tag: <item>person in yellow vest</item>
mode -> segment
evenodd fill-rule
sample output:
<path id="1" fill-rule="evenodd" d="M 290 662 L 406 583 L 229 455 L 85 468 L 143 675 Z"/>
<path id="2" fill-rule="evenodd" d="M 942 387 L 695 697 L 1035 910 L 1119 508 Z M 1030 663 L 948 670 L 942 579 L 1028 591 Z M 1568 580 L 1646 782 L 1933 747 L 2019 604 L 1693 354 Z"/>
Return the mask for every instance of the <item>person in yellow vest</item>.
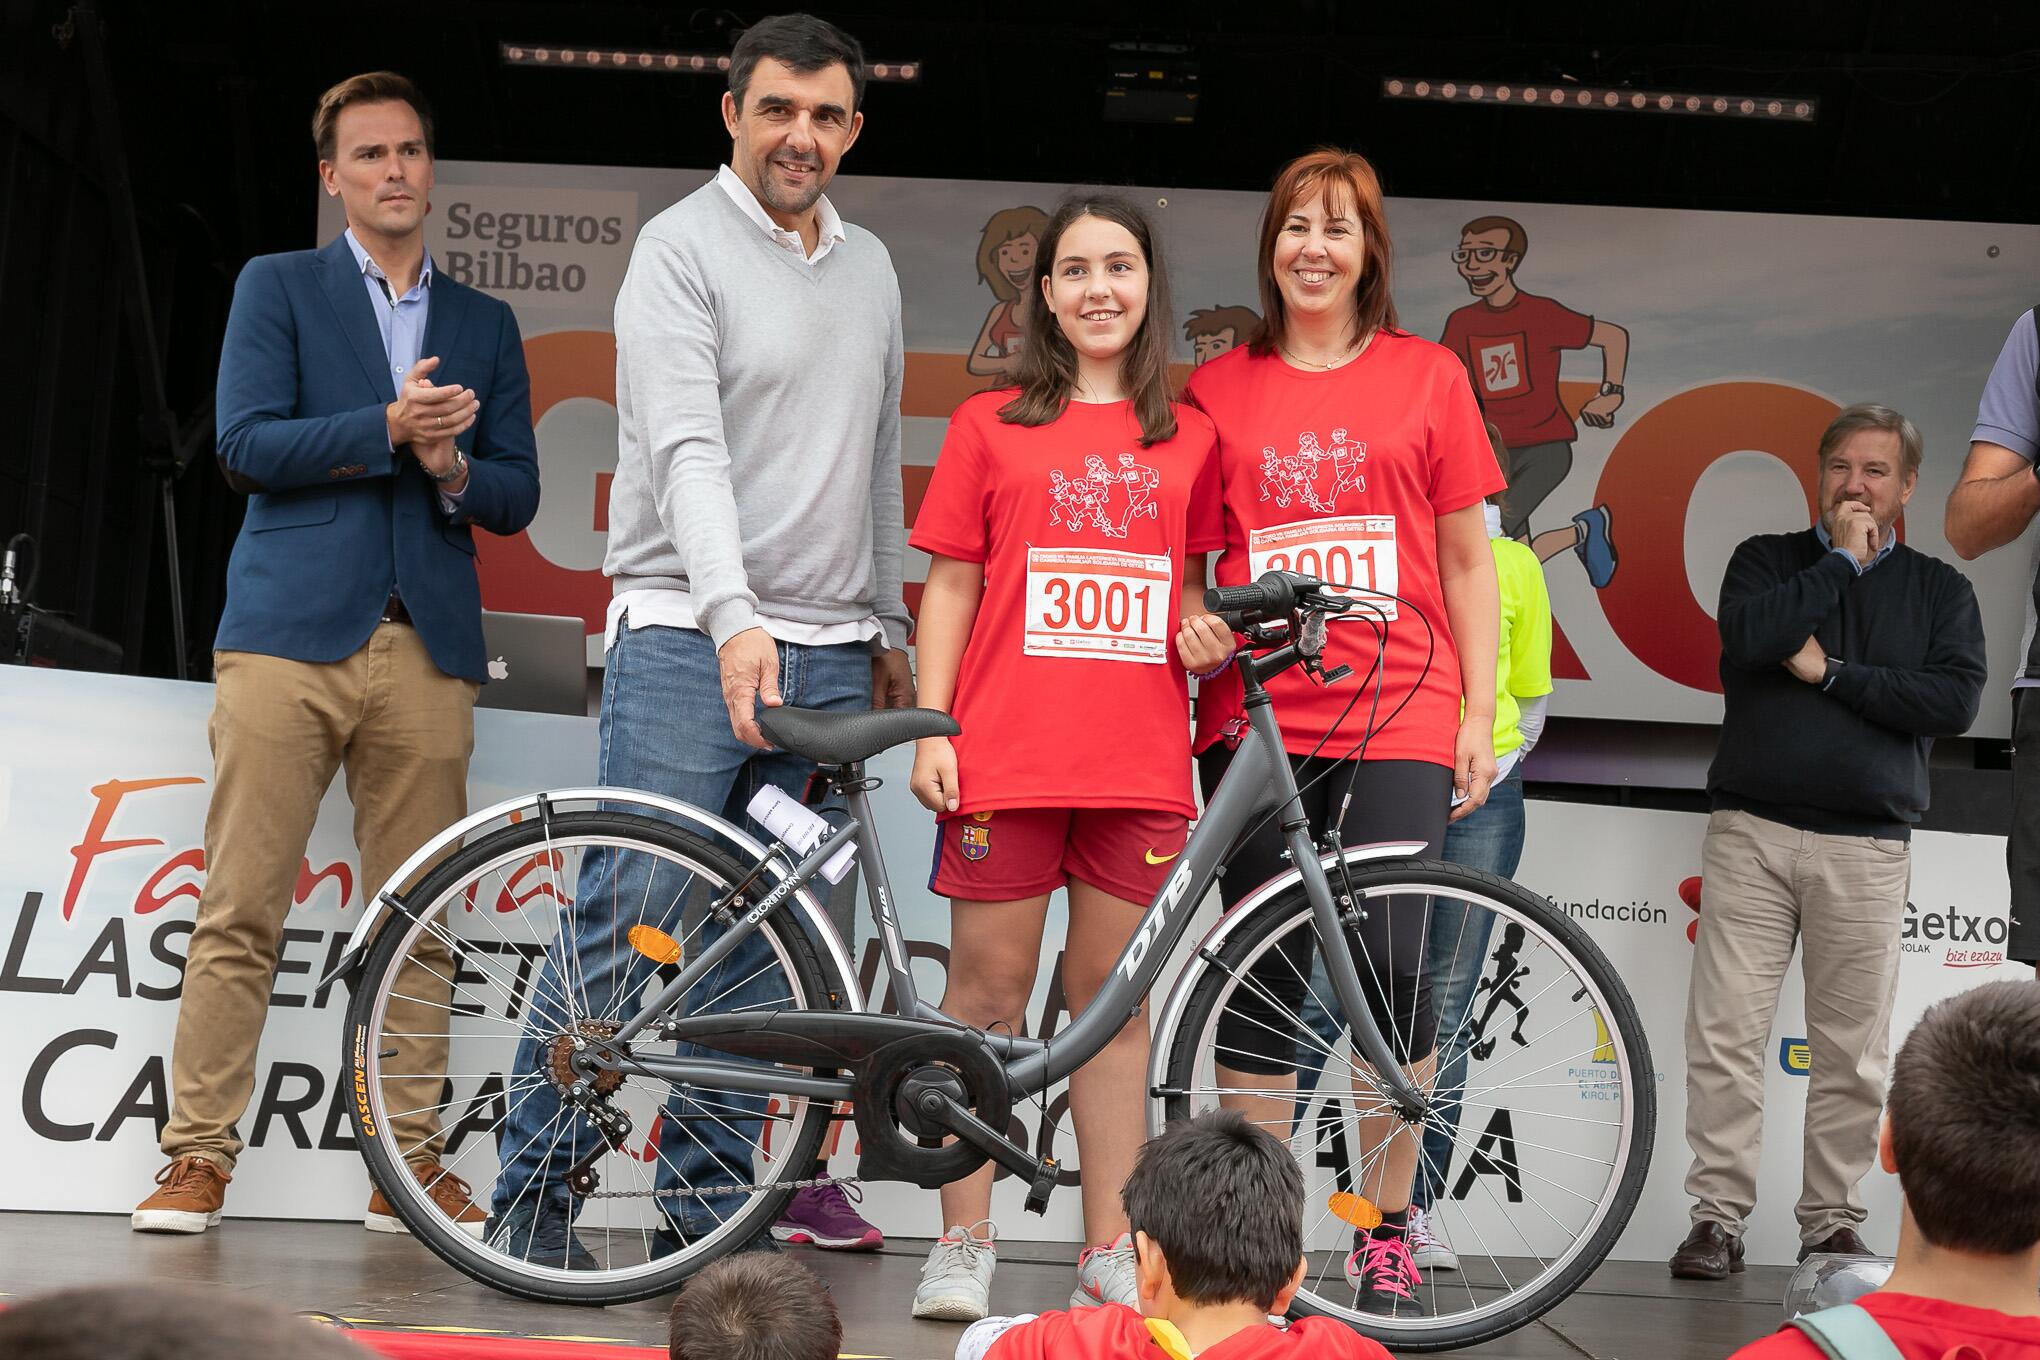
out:
<path id="1" fill-rule="evenodd" d="M 1552 683 L 1550 664 L 1554 626 L 1542 566 L 1532 548 L 1502 533 L 1508 492 L 1488 496 L 1485 511 L 1499 588 L 1500 616 L 1494 738 L 1497 773 L 1486 803 L 1469 816 L 1448 825 L 1442 857 L 1507 879 L 1515 874 L 1525 840 L 1522 764 L 1542 732 Z M 1471 1020 L 1472 1002 L 1485 966 L 1492 913 L 1441 899 L 1433 902 L 1427 946 L 1429 985 L 1438 1025 L 1440 1118 L 1428 1122 L 1411 1203 L 1408 1232 L 1414 1262 L 1422 1269 L 1457 1269 L 1458 1263 L 1434 1204 L 1446 1198 L 1460 1094 L 1465 1084 L 1468 1049 L 1480 1036 Z M 1510 455 L 1494 423 L 1485 428 L 1498 462 L 1506 474 Z"/>

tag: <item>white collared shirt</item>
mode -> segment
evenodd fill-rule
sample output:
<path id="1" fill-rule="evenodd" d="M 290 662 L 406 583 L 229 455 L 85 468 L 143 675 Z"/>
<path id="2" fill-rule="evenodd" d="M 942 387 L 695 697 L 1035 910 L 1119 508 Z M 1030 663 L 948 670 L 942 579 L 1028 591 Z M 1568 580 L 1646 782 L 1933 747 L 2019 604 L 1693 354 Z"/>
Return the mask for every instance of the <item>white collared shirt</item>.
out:
<path id="1" fill-rule="evenodd" d="M 760 201 L 727 163 L 718 168 L 716 183 L 747 216 L 777 244 L 789 250 L 810 264 L 819 263 L 834 246 L 845 239 L 842 221 L 826 195 L 818 199 L 816 206 L 818 236 L 814 252 L 809 254 L 799 233 L 781 227 L 768 213 Z"/>

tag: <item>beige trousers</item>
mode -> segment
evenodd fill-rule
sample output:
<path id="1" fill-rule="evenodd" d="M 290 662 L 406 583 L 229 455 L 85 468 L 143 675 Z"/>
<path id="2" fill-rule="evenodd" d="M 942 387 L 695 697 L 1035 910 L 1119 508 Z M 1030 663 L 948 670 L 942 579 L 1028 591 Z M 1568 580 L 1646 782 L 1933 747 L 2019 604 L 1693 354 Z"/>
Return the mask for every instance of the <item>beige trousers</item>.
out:
<path id="1" fill-rule="evenodd" d="M 1686 1017 L 1687 1139 L 1695 1157 L 1685 1182 L 1695 1223 L 1714 1222 L 1738 1236 L 1755 1204 L 1765 1079 L 1778 994 L 1796 939 L 1802 943 L 1810 1065 L 1807 1083 L 1802 1192 L 1795 1210 L 1803 1243 L 1814 1243 L 1867 1217 L 1857 1186 L 1875 1158 L 1889 1056 L 1889 1031 L 1910 873 L 1909 842 L 1805 832 L 1740 811 L 1715 811 L 1709 821 L 1703 849 L 1702 900 Z"/>
<path id="2" fill-rule="evenodd" d="M 172 1059 L 172 1110 L 160 1142 L 166 1156 L 200 1155 L 230 1172 L 244 1144 L 234 1127 L 249 1106 L 282 932 L 316 813 L 337 769 L 344 765 L 361 865 L 358 899 L 364 907 L 393 871 L 431 836 L 464 816 L 477 684 L 440 672 L 410 625 L 384 622 L 357 653 L 335 663 L 305 663 L 245 651 L 215 653 L 216 699 L 209 730 L 216 771 L 204 834 L 207 875 L 190 941 Z M 420 1076 L 385 1087 L 390 1109 L 414 1112 L 389 1121 L 408 1160 L 435 1160 L 442 1137 L 435 1108 L 443 1101 L 452 960 L 443 945 L 418 948 L 395 990 L 417 1000 L 389 1003 L 388 1030 L 423 1037 L 393 1040 L 400 1052 L 391 1070 Z"/>

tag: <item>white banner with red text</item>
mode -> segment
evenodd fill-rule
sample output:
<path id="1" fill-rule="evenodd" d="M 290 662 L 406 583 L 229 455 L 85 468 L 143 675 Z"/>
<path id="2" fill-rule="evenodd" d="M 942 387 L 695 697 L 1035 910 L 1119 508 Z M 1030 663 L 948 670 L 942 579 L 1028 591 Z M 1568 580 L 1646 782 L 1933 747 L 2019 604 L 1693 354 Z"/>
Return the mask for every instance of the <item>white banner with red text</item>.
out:
<path id="1" fill-rule="evenodd" d="M 203 826 L 211 768 L 206 739 L 209 685 L 0 667 L 0 1034 L 0 1157 L 36 1173 L 7 1180 L 0 1208 L 125 1213 L 148 1192 L 170 1099 L 168 1068 L 185 948 L 204 875 Z M 1617 1255 L 1663 1258 L 1685 1229 L 1682 1029 L 1703 819 L 1695 815 L 1532 801 L 1521 881 L 1557 901 L 1606 951 L 1636 999 L 1658 1067 L 1659 1133 L 1645 1199 Z M 336 784 L 324 804 L 293 896 L 251 1106 L 239 1126 L 248 1143 L 226 1205 L 230 1216 L 342 1219 L 359 1216 L 369 1192 L 337 1081 L 344 989 L 314 992 L 374 887 L 360 883 L 344 791 Z M 1917 836 L 1893 1034 L 1902 1035 L 1928 1003 L 1994 975 L 2022 975 L 2002 962 L 2006 898 L 2001 839 L 1930 833 Z M 1765 1055 L 1768 1119 L 1750 1256 L 1759 1263 L 1791 1260 L 1806 1060 L 1800 986 L 1789 980 Z M 477 808 L 527 791 L 591 783 L 597 745 L 591 720 L 480 710 L 469 798 Z M 920 991 L 942 995 L 949 937 L 947 906 L 921 880 L 932 824 L 906 792 L 905 761 L 895 752 L 875 763 L 879 822 Z M 1066 1187 L 1039 1222 L 1020 1213 L 1021 1185 L 1002 1174 L 994 1208 L 1009 1237 L 1073 1240 L 1080 1235 L 1079 1196 Z M 933 1191 L 873 1184 L 863 1208 L 889 1234 L 924 1237 L 942 1230 Z M 1051 916 L 1028 1030 L 1068 1022 L 1060 985 L 1061 896 Z M 1872 1244 L 1890 1250 L 1897 1220 L 1895 1183 L 1874 1170 L 1866 1183 Z M 1049 1092 L 1047 1147 L 1064 1160 L 1072 1187 L 1079 1171 L 1064 1092 Z M 867 991 L 881 982 L 877 944 L 862 914 L 854 956 Z M 1588 1062 L 1567 1073 L 1583 1106 L 1605 1098 L 1605 1071 Z M 835 1173 L 855 1174 L 855 1134 L 846 1129 L 832 1145 Z M 1015 1107 L 1015 1127 L 1035 1142 L 1040 1112 L 1029 1102 Z M 1216 916 L 1208 901 L 1193 921 L 1193 940 Z"/>

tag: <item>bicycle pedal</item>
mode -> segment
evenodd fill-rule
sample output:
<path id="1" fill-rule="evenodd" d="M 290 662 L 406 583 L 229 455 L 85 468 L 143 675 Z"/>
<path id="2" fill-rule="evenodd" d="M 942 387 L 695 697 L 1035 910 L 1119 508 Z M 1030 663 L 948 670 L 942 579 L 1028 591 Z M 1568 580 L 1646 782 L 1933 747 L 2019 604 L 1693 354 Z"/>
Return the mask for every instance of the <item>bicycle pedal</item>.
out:
<path id="1" fill-rule="evenodd" d="M 1059 1164 L 1055 1158 L 1043 1158 L 1038 1165 L 1024 1203 L 1025 1210 L 1038 1215 L 1044 1214 L 1050 1193 L 1056 1188 L 1059 1180 Z"/>

